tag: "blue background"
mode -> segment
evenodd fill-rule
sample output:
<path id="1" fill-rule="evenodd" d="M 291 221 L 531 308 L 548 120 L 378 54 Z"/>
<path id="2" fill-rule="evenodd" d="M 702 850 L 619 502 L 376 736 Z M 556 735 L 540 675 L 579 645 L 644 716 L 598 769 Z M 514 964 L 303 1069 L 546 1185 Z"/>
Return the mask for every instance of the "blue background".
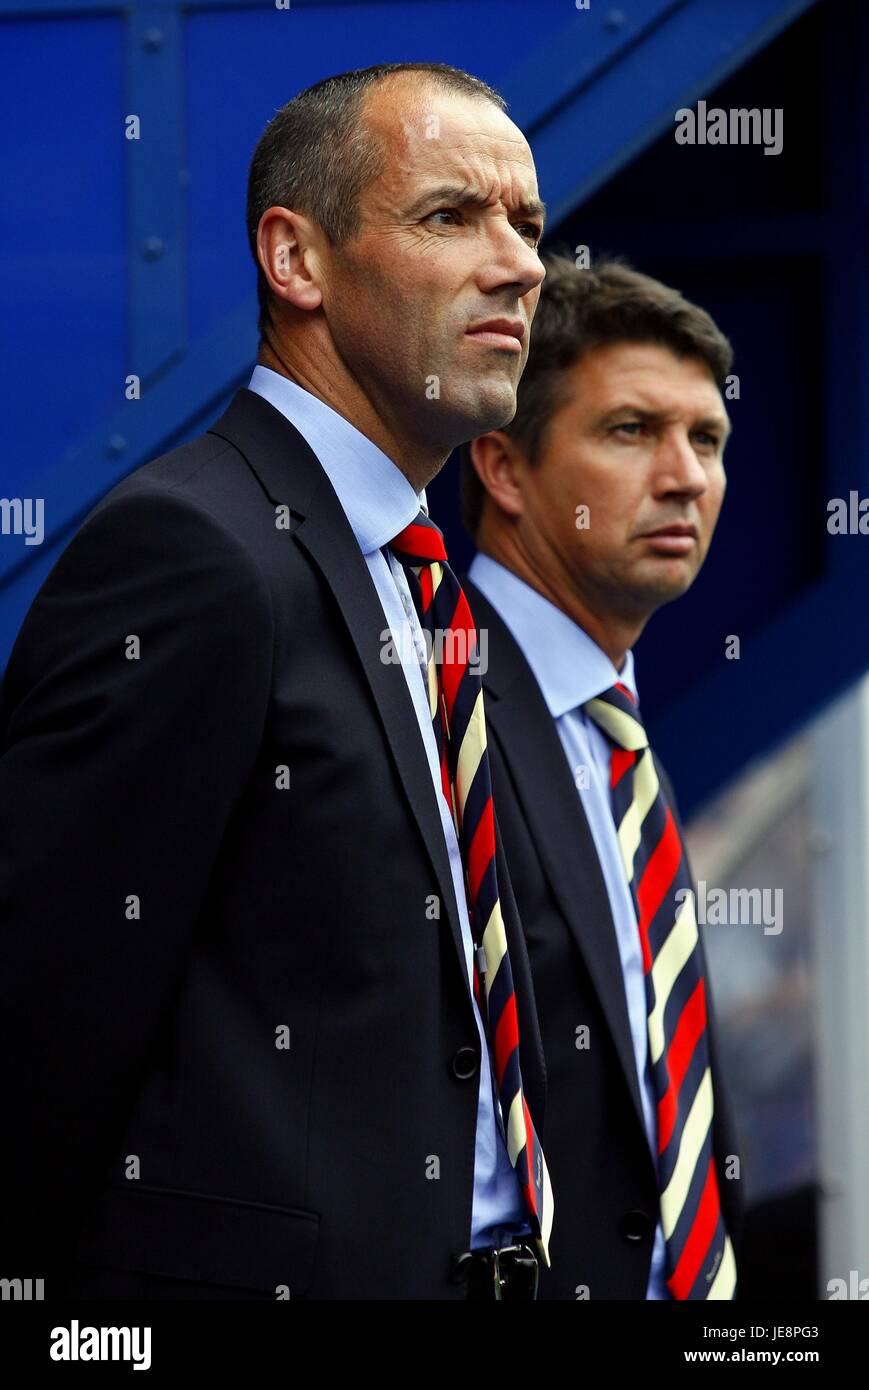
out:
<path id="1" fill-rule="evenodd" d="M 295 0 L 288 12 L 265 3 L 0 2 L 0 140 L 5 183 L 0 220 L 0 297 L 3 313 L 3 496 L 45 498 L 46 543 L 28 548 L 20 535 L 0 535 L 0 668 L 36 590 L 82 517 L 124 473 L 207 427 L 249 373 L 256 354 L 255 280 L 243 223 L 247 172 L 253 147 L 273 111 L 301 88 L 330 73 L 383 61 L 434 60 L 462 66 L 499 87 L 530 142 L 551 216 L 545 246 L 620 253 L 707 307 L 734 343 L 741 398 L 728 404 L 736 430 L 728 451 L 729 492 L 709 561 L 690 594 L 655 617 L 636 650 L 645 717 L 688 811 L 803 723 L 869 666 L 867 537 L 833 537 L 826 530 L 828 498 L 868 495 L 869 311 L 865 73 L 869 68 L 869 7 L 854 0 L 681 0 L 641 0 L 578 11 L 563 0 L 350 4 Z M 773 158 L 757 147 L 676 146 L 674 111 L 702 97 L 715 106 L 784 108 L 784 149 Z M 472 553 L 459 521 L 456 462 L 451 460 L 428 492 L 457 570 Z M 124 400 L 125 377 L 135 371 L 143 380 L 142 401 Z M 141 116 L 143 139 L 124 139 L 124 117 Z M 741 637 L 741 660 L 723 657 L 729 634 Z"/>

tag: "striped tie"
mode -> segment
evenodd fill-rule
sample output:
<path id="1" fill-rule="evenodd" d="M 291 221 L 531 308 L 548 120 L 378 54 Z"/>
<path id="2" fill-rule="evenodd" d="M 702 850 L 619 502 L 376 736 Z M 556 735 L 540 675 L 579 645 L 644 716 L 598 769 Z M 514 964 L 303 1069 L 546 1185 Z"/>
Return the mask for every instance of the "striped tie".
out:
<path id="1" fill-rule="evenodd" d="M 674 1300 L 733 1299 L 736 1281 L 735 1258 L 722 1216 L 713 1150 L 713 1092 L 707 1042 L 705 989 L 691 882 L 680 834 L 661 787 L 636 702 L 626 687 L 618 683 L 582 707 L 612 742 L 610 786 L 613 810 L 623 864 L 636 910 L 642 950 L 648 1017 L 649 1054 L 657 1106 L 657 1160 L 660 1194 L 660 1216 L 666 1244 L 667 1286 Z"/>
<path id="2" fill-rule="evenodd" d="M 427 683 L 433 727 L 440 759 L 442 790 L 454 822 L 464 865 L 469 918 L 474 944 L 473 990 L 492 1039 L 496 1079 L 510 1162 L 518 1174 L 537 1246 L 547 1267 L 550 1263 L 548 1249 L 554 1206 L 547 1167 L 523 1091 L 520 1064 L 517 1007 L 496 878 L 494 814 L 476 631 L 464 591 L 448 564 L 442 533 L 422 510 L 415 520 L 390 542 L 390 548 L 404 567 L 427 640 Z M 481 1005 L 480 972 L 485 982 L 485 1010 Z"/>

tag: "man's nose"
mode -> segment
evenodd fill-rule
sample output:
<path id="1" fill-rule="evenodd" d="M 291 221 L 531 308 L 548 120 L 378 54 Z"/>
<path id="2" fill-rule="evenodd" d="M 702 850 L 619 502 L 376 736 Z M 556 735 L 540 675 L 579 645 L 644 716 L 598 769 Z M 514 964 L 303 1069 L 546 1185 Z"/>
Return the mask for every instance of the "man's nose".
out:
<path id="1" fill-rule="evenodd" d="M 481 277 L 484 282 L 481 287 L 488 291 L 500 286 L 517 285 L 520 297 L 535 289 L 542 284 L 546 271 L 537 250 L 514 226 L 505 219 L 492 231 L 489 245 L 490 255 Z"/>
<path id="2" fill-rule="evenodd" d="M 683 428 L 663 433 L 656 454 L 656 478 L 658 490 L 663 493 L 675 491 L 697 496 L 703 493 L 708 485 L 707 471 L 698 458 L 687 432 Z"/>

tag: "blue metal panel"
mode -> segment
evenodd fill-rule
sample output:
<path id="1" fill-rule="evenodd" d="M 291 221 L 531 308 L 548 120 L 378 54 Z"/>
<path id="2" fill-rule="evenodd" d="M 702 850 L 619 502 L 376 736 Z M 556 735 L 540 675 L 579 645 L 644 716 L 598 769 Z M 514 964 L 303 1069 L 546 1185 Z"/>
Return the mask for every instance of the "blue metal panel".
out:
<path id="1" fill-rule="evenodd" d="M 244 191 L 250 152 L 271 112 L 302 86 L 328 73 L 381 61 L 422 59 L 452 62 L 495 83 L 529 137 L 554 226 L 660 134 L 672 130 L 674 111 L 709 92 L 811 4 L 811 0 L 640 0 L 579 11 L 562 0 L 450 3 L 339 4 L 332 0 L 294 0 L 290 12 L 253 0 L 89 0 L 0 0 L 0 18 L 17 59 L 3 86 L 21 120 L 5 124 L 7 186 L 22 190 L 0 228 L 4 301 L 16 324 L 15 358 L 7 364 L 6 444 L 13 443 L 4 491 L 46 497 L 51 540 L 38 550 L 6 536 L 0 548 L 0 664 L 32 595 L 72 529 L 117 477 L 202 428 L 249 371 L 256 347 L 254 281 L 244 229 Z M 818 517 L 819 538 L 807 523 L 787 533 L 796 553 L 750 616 L 732 588 L 727 597 L 749 634 L 741 663 L 714 664 L 696 687 L 657 711 L 658 742 L 680 780 L 686 806 L 705 796 L 743 760 L 799 722 L 867 664 L 863 643 L 842 640 L 833 621 L 867 599 L 861 538 L 827 538 Z M 705 207 L 683 222 L 677 249 L 685 265 L 714 276 L 712 257 L 811 256 L 824 264 L 823 381 L 798 383 L 800 393 L 825 393 L 823 492 L 831 496 L 869 485 L 867 454 L 867 199 L 866 110 L 852 101 L 867 54 L 865 6 L 857 26 L 843 21 L 825 108 L 835 111 L 843 79 L 849 84 L 848 113 L 830 145 L 831 186 L 825 202 L 712 217 Z M 776 469 L 759 482 L 757 536 L 751 544 L 760 583 L 765 535 L 774 558 L 777 494 L 784 485 L 780 442 Z M 712 739 L 700 760 L 688 730 L 724 726 L 734 706 L 746 713 L 725 744 Z M 673 232 L 664 218 L 647 222 L 647 256 L 666 261 Z M 763 372 L 777 411 L 788 409 L 789 381 Z M 123 116 L 143 115 L 143 139 L 134 150 L 123 139 Z M 707 616 L 727 612 L 721 580 L 712 568 Z M 122 399 L 123 376 L 139 372 L 147 389 L 140 403 Z M 826 552 L 827 577 L 812 587 L 818 556 Z M 32 178 L 51 150 L 51 181 Z M 454 498 L 442 493 L 448 538 Z M 163 242 L 162 254 L 142 255 L 151 237 Z M 844 2 L 838 12 L 846 21 L 858 8 Z M 808 591 L 793 598 L 802 574 Z M 447 469 L 435 492 L 456 476 Z M 780 266 L 786 296 L 789 265 Z"/>
<path id="2" fill-rule="evenodd" d="M 32 486 L 26 495 L 50 498 L 50 512 L 65 519 L 49 528 L 50 515 L 46 519 L 46 544 L 29 548 L 21 537 L 4 538 L 4 582 L 0 589 L 0 632 L 8 635 L 7 654 L 33 595 L 53 565 L 74 529 L 108 489 L 135 466 L 154 458 L 206 428 L 222 409 L 227 396 L 246 381 L 256 357 L 256 301 L 248 299 L 232 314 L 225 316 L 217 329 L 178 365 L 174 372 L 153 383 L 145 402 L 125 401 Z M 236 377 L 227 382 L 214 376 L 213 363 L 225 359 L 230 351 L 239 354 L 243 363 Z M 197 413 L 178 412 L 178 396 L 198 403 Z"/>
<path id="3" fill-rule="evenodd" d="M 141 126 L 138 140 L 125 140 L 129 187 L 128 258 L 130 281 L 129 370 L 145 381 L 186 347 L 186 319 L 184 257 L 186 172 L 183 155 L 182 18 L 174 2 L 137 7 L 130 15 L 127 31 L 128 87 L 128 115 L 137 116 Z"/>
<path id="4" fill-rule="evenodd" d="M 543 195 L 550 207 L 552 222 L 559 221 L 662 131 L 673 128 L 675 112 L 709 91 L 813 4 L 815 0 L 744 0 L 735 6 L 712 0 L 668 4 L 644 2 L 619 7 L 622 23 L 612 25 L 613 6 L 576 13 L 502 88 L 511 99 L 511 113 L 525 132 L 534 151 Z"/>
<path id="5" fill-rule="evenodd" d="M 825 85 L 826 109 L 834 114 L 826 149 L 825 171 L 830 212 L 824 259 L 824 294 L 826 310 L 823 343 L 824 376 L 817 384 L 827 401 L 824 449 L 828 497 L 847 498 L 852 489 L 869 498 L 869 102 L 867 98 L 867 65 L 869 61 L 869 10 L 864 3 L 856 12 L 856 34 L 850 25 L 831 26 Z M 854 550 L 869 547 L 869 537 L 828 536 L 826 562 L 833 569 L 854 561 Z"/>
<path id="6" fill-rule="evenodd" d="M 0 201 L 0 294 L 4 331 L 2 337 L 3 429 L 2 493 L 15 496 L 28 492 L 42 469 L 62 456 L 87 422 L 101 417 L 118 397 L 119 363 L 124 362 L 125 262 L 123 207 L 116 194 L 122 179 L 123 140 L 119 124 L 123 67 L 123 25 L 115 18 L 3 22 L 0 49 L 0 87 L 4 112 L 0 125 L 0 165 L 3 171 L 3 195 Z M 61 518 L 48 501 L 48 524 L 55 525 Z M 0 537 L 0 558 L 12 542 Z"/>

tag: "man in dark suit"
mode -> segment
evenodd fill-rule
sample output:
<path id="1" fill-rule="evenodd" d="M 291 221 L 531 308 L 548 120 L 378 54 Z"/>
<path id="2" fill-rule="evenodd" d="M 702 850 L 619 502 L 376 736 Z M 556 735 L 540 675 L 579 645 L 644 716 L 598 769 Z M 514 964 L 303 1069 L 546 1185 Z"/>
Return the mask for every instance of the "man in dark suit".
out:
<path id="1" fill-rule="evenodd" d="M 615 262 L 580 270 L 565 256 L 544 257 L 547 272 L 514 421 L 462 451 L 465 524 L 478 543 L 465 588 L 479 628 L 489 642 L 484 687 L 496 803 L 532 967 L 548 1073 L 547 1151 L 559 1213 L 551 1270 L 542 1274 L 541 1298 L 731 1298 L 735 1288 L 739 1160 L 715 1050 L 714 1026 L 687 865 L 672 790 L 644 735 L 631 649 L 655 608 L 686 591 L 704 560 L 726 488 L 722 453 L 730 426 L 720 391 L 731 363 L 731 348 L 708 316 L 670 289 Z"/>
<path id="2" fill-rule="evenodd" d="M 8 664 L 0 729 L 0 896 L 4 1095 L 4 1277 L 46 1278 L 46 1294 L 130 1298 L 532 1298 L 553 1209 L 540 1141 L 546 1083 L 528 963 L 502 854 L 495 846 L 491 797 L 460 809 L 484 817 L 466 898 L 466 842 L 456 834 L 456 770 L 438 745 L 428 694 L 447 668 L 428 664 L 417 598 L 436 564 L 442 592 L 452 577 L 426 515 L 425 487 L 456 444 L 511 418 L 543 271 L 536 250 L 543 221 L 531 152 L 496 92 L 455 68 L 412 64 L 368 69 L 320 82 L 276 113 L 258 144 L 249 176 L 248 229 L 259 278 L 261 349 L 253 377 L 206 434 L 133 472 L 91 512 L 34 600 Z M 488 940 L 478 940 L 482 893 L 489 893 Z M 457 703 L 473 687 L 451 667 Z M 431 560 L 409 564 L 421 535 Z"/>

